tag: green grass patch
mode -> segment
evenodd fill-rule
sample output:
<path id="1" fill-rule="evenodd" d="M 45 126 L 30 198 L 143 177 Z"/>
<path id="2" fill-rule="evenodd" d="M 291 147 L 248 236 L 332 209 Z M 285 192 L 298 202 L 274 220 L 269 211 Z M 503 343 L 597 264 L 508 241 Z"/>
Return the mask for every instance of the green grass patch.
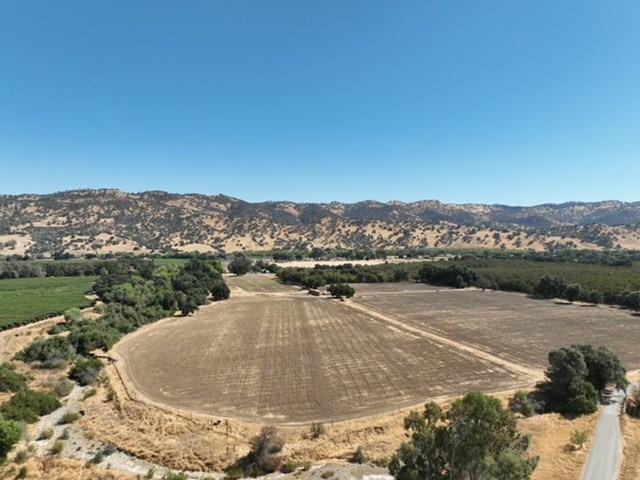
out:
<path id="1" fill-rule="evenodd" d="M 173 265 L 181 266 L 186 264 L 189 260 L 188 258 L 178 258 L 169 257 L 165 258 L 154 258 L 153 260 L 157 265 L 162 266 L 175 266 Z"/>
<path id="2" fill-rule="evenodd" d="M 90 291 L 97 277 L 49 277 L 47 278 L 32 278 L 0 280 L 0 330 L 4 330 L 62 313 L 69 307 L 88 307 L 91 303 L 84 295 Z"/>

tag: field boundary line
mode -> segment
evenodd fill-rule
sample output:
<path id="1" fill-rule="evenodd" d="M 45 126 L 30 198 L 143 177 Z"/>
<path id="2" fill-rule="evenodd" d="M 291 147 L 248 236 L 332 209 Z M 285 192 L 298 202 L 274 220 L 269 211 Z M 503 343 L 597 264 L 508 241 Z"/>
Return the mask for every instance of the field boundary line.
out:
<path id="1" fill-rule="evenodd" d="M 348 307 L 362 312 L 402 329 L 419 335 L 437 342 L 446 344 L 460 350 L 468 352 L 475 356 L 513 371 L 531 378 L 536 381 L 544 380 L 544 371 L 540 369 L 529 367 L 510 361 L 477 348 L 465 343 L 461 342 L 430 332 L 408 325 L 399 320 L 371 309 L 353 300 L 347 300 L 343 304 Z"/>

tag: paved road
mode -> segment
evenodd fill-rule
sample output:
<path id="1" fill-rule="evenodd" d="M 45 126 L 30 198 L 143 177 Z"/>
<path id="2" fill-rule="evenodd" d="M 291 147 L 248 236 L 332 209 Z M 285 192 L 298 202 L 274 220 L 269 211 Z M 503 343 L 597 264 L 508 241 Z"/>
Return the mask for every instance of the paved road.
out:
<path id="1" fill-rule="evenodd" d="M 605 406 L 598 422 L 593 443 L 584 469 L 582 479 L 585 480 L 616 480 L 618 476 L 622 457 L 622 451 L 623 439 L 620 426 L 619 415 L 622 401 L 624 397 L 624 391 L 620 390 L 612 395 L 611 403 Z"/>

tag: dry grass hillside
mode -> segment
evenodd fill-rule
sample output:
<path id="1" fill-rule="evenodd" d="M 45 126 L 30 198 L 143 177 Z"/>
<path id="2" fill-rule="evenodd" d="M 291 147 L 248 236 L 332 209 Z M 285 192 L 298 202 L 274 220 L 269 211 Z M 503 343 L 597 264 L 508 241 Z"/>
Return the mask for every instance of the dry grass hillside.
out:
<path id="1" fill-rule="evenodd" d="M 45 255 L 62 250 L 72 253 L 147 252 L 173 249 L 183 251 L 236 251 L 318 246 L 326 248 L 337 247 L 379 248 L 388 247 L 516 248 L 542 250 L 564 246 L 591 249 L 614 248 L 640 248 L 640 202 L 632 203 L 614 202 L 551 204 L 528 207 L 471 204 L 457 205 L 428 201 L 410 203 L 394 202 L 384 203 L 369 201 L 350 204 L 339 203 L 313 204 L 285 202 L 251 203 L 225 196 L 185 195 L 162 192 L 127 193 L 117 190 L 79 190 L 46 195 L 0 196 L 0 255 L 20 254 Z"/>

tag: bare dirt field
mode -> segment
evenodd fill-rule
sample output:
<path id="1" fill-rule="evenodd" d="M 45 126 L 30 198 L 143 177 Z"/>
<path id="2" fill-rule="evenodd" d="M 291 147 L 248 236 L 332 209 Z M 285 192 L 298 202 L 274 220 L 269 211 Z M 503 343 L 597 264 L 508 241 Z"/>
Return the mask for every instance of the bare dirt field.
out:
<path id="1" fill-rule="evenodd" d="M 502 365 L 406 330 L 333 300 L 298 296 L 245 296 L 203 308 L 192 317 L 170 319 L 141 330 L 121 341 L 113 352 L 124 359 L 124 369 L 137 390 L 150 400 L 179 409 L 252 421 L 287 423 L 340 420 L 379 413 L 422 402 L 426 399 L 461 394 L 472 390 L 499 391 L 528 383 L 523 375 Z"/>
<path id="2" fill-rule="evenodd" d="M 234 291 L 257 293 L 276 293 L 280 292 L 287 293 L 298 292 L 303 291 L 298 287 L 285 285 L 276 280 L 275 275 L 265 274 L 249 274 L 241 276 L 229 275 L 224 278 L 233 294 Z"/>
<path id="3" fill-rule="evenodd" d="M 354 302 L 371 310 L 399 320 L 408 325 L 470 345 L 492 354 L 521 364 L 543 367 L 547 364 L 547 354 L 551 349 L 576 343 L 589 343 L 595 346 L 605 345 L 617 353 L 629 369 L 640 367 L 640 350 L 636 347 L 640 341 L 640 322 L 626 311 L 606 306 L 560 305 L 548 300 L 531 299 L 522 294 L 490 291 L 441 289 L 437 291 L 432 287 L 426 287 L 422 294 L 416 292 L 389 294 L 393 288 L 383 284 L 356 288 L 357 293 Z M 397 289 L 407 290 L 399 284 Z"/>

